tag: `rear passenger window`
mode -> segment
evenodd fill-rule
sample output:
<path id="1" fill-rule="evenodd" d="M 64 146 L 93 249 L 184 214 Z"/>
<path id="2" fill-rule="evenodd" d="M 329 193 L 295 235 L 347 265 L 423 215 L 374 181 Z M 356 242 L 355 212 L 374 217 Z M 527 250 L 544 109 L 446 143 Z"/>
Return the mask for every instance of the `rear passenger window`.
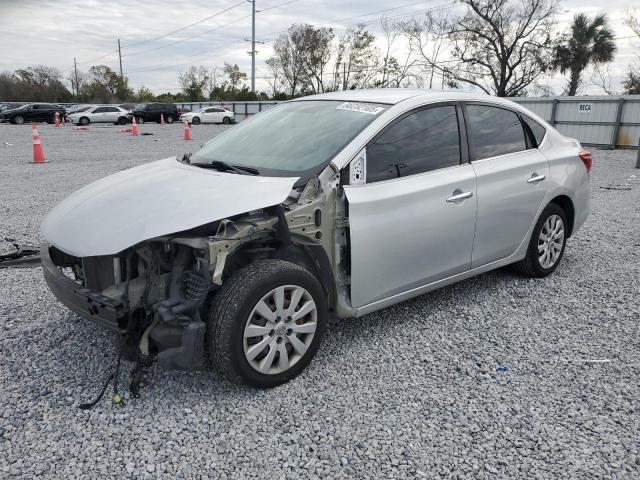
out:
<path id="1" fill-rule="evenodd" d="M 468 105 L 467 110 L 469 117 L 471 136 L 475 150 L 475 159 L 479 160 L 526 150 L 526 144 L 523 126 L 515 113 L 506 109 L 481 105 Z"/>
<path id="2" fill-rule="evenodd" d="M 522 119 L 525 124 L 530 130 L 535 139 L 536 143 L 535 147 L 538 147 L 541 143 L 546 133 L 546 129 L 536 121 L 522 114 L 521 115 Z"/>
<path id="3" fill-rule="evenodd" d="M 460 140 L 455 106 L 441 106 L 421 110 L 404 117 L 383 133 L 367 147 L 367 184 L 384 180 L 421 173 L 460 164 Z"/>

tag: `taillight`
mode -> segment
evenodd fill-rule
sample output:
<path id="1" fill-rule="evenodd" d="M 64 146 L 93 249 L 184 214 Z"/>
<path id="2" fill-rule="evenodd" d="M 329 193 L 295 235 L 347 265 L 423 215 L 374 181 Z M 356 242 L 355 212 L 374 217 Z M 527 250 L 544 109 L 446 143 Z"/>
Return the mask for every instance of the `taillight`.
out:
<path id="1" fill-rule="evenodd" d="M 579 152 L 579 156 L 586 168 L 588 174 L 589 174 L 592 166 L 592 156 L 591 152 L 583 150 Z"/>

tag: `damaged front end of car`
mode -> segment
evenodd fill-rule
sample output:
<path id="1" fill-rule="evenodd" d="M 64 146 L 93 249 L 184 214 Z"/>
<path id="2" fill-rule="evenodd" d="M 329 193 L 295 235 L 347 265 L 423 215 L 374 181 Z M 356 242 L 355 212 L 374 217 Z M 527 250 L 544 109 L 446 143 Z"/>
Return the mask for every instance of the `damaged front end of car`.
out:
<path id="1" fill-rule="evenodd" d="M 335 266 L 337 244 L 335 223 L 336 195 L 340 175 L 329 166 L 322 174 L 309 180 L 304 186 L 291 188 L 285 199 L 275 206 L 263 207 L 177 232 L 146 239 L 115 254 L 81 256 L 65 252 L 53 242 L 42 245 L 41 256 L 45 278 L 51 290 L 62 303 L 81 316 L 117 334 L 123 358 L 148 365 L 154 361 L 168 369 L 187 369 L 199 367 L 204 361 L 208 307 L 221 285 L 240 268 L 258 260 L 273 258 L 291 261 L 306 268 L 319 279 L 329 298 L 337 297 Z"/>

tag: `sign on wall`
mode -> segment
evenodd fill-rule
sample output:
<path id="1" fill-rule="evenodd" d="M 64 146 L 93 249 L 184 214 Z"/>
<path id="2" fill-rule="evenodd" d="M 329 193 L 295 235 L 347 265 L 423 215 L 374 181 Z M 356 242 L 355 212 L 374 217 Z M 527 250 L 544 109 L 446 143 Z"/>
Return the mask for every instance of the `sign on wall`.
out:
<path id="1" fill-rule="evenodd" d="M 578 103 L 578 109 L 579 113 L 585 113 L 589 114 L 592 113 L 592 104 L 590 103 Z"/>

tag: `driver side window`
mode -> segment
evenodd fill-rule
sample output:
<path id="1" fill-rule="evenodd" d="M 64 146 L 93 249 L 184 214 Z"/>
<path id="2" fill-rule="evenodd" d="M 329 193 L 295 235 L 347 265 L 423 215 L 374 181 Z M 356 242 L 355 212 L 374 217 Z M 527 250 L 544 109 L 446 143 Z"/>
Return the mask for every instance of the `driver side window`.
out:
<path id="1" fill-rule="evenodd" d="M 376 138 L 367 148 L 367 184 L 426 172 L 461 164 L 461 151 L 456 108 L 452 105 L 445 105 L 420 109 L 402 117 Z"/>

